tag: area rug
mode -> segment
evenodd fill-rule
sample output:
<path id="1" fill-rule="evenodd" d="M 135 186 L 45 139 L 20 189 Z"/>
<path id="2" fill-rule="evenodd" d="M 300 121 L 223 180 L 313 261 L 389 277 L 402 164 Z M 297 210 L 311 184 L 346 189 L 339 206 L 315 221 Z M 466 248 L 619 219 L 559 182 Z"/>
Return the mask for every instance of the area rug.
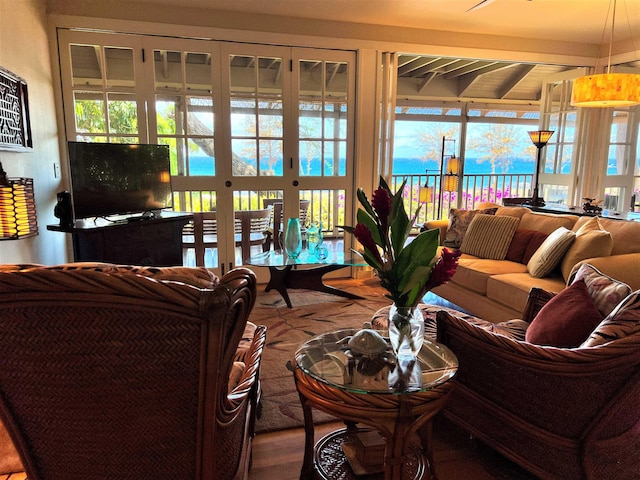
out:
<path id="1" fill-rule="evenodd" d="M 342 328 L 361 328 L 364 322 L 369 320 L 378 309 L 391 303 L 384 295 L 385 290 L 380 287 L 378 279 L 349 279 L 326 281 L 332 286 L 364 297 L 360 300 L 353 300 L 329 294 L 304 290 L 288 290 L 293 308 L 288 308 L 278 292 L 263 292 L 263 286 L 259 286 L 259 293 L 249 321 L 267 326 L 267 340 L 263 355 L 260 377 L 262 388 L 262 411 L 255 427 L 258 433 L 299 427 L 303 426 L 303 416 L 292 373 L 287 367 L 287 363 L 293 360 L 294 353 L 301 344 L 320 334 Z M 314 424 L 336 419 L 314 409 Z"/>

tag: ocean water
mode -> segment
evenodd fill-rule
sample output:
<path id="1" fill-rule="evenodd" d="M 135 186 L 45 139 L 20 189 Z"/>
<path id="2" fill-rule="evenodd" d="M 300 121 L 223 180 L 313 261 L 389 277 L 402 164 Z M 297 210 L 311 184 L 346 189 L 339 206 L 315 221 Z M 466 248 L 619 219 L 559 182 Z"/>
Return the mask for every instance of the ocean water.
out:
<path id="1" fill-rule="evenodd" d="M 427 168 L 430 174 L 436 174 L 439 167 L 438 162 L 409 158 L 394 158 L 393 174 L 398 175 L 424 175 Z M 209 157 L 190 157 L 190 175 L 211 175 L 215 174 L 213 163 Z M 499 174 L 505 173 L 510 174 L 533 174 L 534 162 L 530 160 L 520 159 L 515 159 L 507 172 L 497 169 L 496 173 Z M 465 161 L 465 174 L 491 174 L 491 165 L 488 161 L 480 163 L 475 158 L 467 158 Z M 315 159 L 311 161 L 310 170 L 311 176 L 320 176 L 322 165 L 320 159 Z M 277 172 L 282 172 L 282 162 L 276 162 L 273 169 Z M 325 170 L 331 171 L 332 167 L 332 160 L 325 161 Z"/>

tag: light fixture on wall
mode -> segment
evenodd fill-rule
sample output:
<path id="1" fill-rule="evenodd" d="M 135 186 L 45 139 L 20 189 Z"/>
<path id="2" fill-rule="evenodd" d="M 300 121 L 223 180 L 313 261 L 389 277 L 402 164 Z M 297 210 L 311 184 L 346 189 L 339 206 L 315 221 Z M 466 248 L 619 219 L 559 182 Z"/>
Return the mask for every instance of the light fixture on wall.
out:
<path id="1" fill-rule="evenodd" d="M 541 162 L 541 149 L 547 144 L 554 132 L 550 130 L 540 130 L 536 131 L 529 131 L 528 133 L 532 142 L 537 147 L 537 154 L 534 175 L 532 183 L 533 187 L 533 194 L 531 199 L 525 202 L 528 205 L 540 207 L 545 206 L 544 200 L 539 196 L 538 185 L 539 173 Z"/>
<path id="2" fill-rule="evenodd" d="M 577 78 L 573 82 L 571 105 L 581 107 L 600 107 L 631 106 L 640 103 L 640 74 L 622 73 L 610 73 L 611 55 L 616 12 L 616 0 L 611 0 L 610 7 L 612 6 L 612 17 L 608 59 L 606 73 L 589 75 Z"/>
<path id="3" fill-rule="evenodd" d="M 0 240 L 7 240 L 23 238 L 33 236 L 38 234 L 38 230 L 33 187 L 33 179 L 29 178 L 8 178 L 0 162 Z"/>

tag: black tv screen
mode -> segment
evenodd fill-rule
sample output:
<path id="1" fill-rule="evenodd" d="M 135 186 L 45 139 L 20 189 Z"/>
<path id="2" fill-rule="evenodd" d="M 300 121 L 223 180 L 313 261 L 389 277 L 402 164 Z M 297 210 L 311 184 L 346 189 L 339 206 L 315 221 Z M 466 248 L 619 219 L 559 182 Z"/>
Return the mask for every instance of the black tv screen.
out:
<path id="1" fill-rule="evenodd" d="M 170 179 L 170 160 L 169 147 L 165 145 L 68 142 L 73 209 L 75 219 L 145 212 L 172 207 L 172 195 Z"/>

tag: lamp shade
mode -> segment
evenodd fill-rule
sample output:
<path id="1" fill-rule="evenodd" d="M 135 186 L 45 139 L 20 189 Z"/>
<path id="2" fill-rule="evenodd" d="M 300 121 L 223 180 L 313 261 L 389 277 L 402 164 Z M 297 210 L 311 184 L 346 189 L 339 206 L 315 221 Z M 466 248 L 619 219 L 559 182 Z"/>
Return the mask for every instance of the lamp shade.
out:
<path id="1" fill-rule="evenodd" d="M 429 186 L 425 186 L 420 188 L 419 195 L 419 199 L 420 203 L 428 203 L 432 202 L 433 192 L 433 188 Z"/>
<path id="2" fill-rule="evenodd" d="M 556 131 L 544 130 L 540 130 L 536 131 L 529 131 L 528 133 L 532 142 L 536 147 L 540 148 L 546 145 L 554 133 Z"/>
<path id="3" fill-rule="evenodd" d="M 458 176 L 454 174 L 445 174 L 447 175 L 443 175 L 444 183 L 444 190 L 449 192 L 453 192 L 457 191 L 458 187 Z"/>
<path id="4" fill-rule="evenodd" d="M 0 240 L 15 239 L 38 235 L 38 230 L 33 187 L 33 179 L 27 178 L 10 178 L 0 184 Z"/>
<path id="5" fill-rule="evenodd" d="M 448 159 L 447 173 L 452 174 L 459 175 L 460 163 L 458 158 L 454 156 L 453 156 Z"/>
<path id="6" fill-rule="evenodd" d="M 640 74 L 614 73 L 606 73 L 580 77 L 574 80 L 573 84 L 571 104 L 575 106 L 584 107 L 598 107 L 631 106 L 640 103 Z"/>

